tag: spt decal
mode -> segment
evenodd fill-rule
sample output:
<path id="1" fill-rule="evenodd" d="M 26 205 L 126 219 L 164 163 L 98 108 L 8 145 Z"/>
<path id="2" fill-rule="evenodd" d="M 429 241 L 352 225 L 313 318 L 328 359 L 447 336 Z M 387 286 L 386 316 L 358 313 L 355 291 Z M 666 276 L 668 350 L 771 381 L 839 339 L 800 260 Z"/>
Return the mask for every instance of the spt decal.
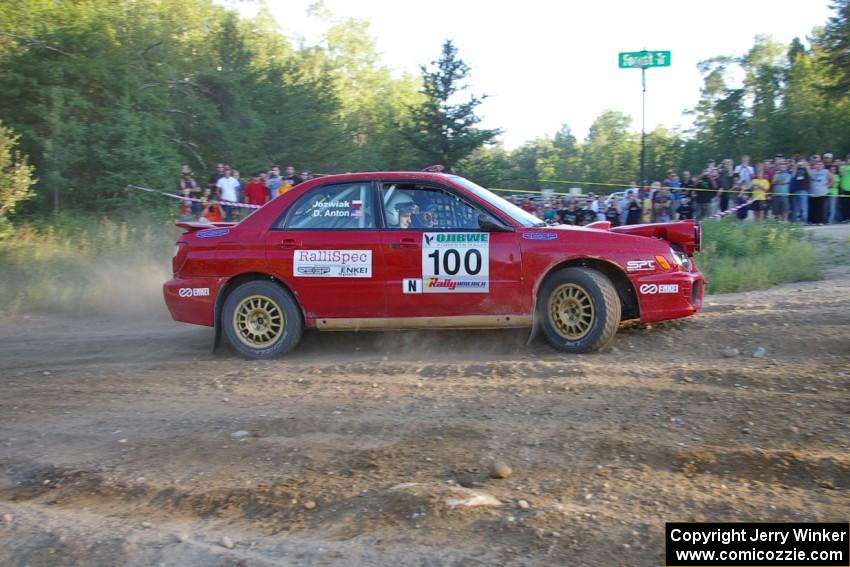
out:
<path id="1" fill-rule="evenodd" d="M 631 261 L 627 261 L 626 266 L 627 271 L 631 272 L 642 271 L 655 271 L 655 260 L 633 260 Z"/>

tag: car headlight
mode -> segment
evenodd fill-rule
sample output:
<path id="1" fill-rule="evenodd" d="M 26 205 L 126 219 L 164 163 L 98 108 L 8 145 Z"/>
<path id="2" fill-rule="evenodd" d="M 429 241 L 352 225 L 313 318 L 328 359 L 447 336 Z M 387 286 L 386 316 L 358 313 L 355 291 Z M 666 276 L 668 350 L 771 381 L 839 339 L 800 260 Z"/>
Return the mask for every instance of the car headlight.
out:
<path id="1" fill-rule="evenodd" d="M 682 250 L 675 247 L 671 246 L 670 251 L 673 258 L 680 267 L 685 271 L 691 271 L 691 263 L 689 257 Z"/>

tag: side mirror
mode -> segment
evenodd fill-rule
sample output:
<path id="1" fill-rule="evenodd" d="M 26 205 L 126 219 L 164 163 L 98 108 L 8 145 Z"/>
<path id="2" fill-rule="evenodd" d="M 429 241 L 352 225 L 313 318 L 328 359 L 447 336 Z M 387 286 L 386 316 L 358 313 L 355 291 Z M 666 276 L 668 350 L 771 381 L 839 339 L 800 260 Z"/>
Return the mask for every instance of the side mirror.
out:
<path id="1" fill-rule="evenodd" d="M 488 232 L 512 232 L 511 228 L 506 226 L 488 214 L 480 214 L 478 217 L 478 223 L 481 230 Z"/>

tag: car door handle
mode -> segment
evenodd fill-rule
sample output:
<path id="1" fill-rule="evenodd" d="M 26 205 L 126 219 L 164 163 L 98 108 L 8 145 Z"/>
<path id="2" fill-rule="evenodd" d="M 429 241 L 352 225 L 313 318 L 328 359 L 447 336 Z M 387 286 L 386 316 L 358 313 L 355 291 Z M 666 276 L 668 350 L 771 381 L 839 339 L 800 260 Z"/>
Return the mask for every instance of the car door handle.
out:
<path id="1" fill-rule="evenodd" d="M 395 243 L 391 244 L 391 248 L 396 249 L 418 249 L 419 246 L 414 238 L 402 238 L 400 242 Z"/>
<path id="2" fill-rule="evenodd" d="M 291 239 L 283 239 L 279 244 L 280 248 L 288 250 L 301 248 L 302 242 L 295 239 Z"/>

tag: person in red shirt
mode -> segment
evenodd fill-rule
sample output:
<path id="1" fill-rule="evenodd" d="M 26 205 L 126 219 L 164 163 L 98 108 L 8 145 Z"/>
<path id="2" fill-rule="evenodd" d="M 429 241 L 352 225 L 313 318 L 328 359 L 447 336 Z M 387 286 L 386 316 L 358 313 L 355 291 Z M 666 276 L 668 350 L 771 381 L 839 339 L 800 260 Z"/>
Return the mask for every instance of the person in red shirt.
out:
<path id="1" fill-rule="evenodd" d="M 532 213 L 530 214 L 535 214 L 536 208 L 529 197 L 525 195 L 522 205 L 520 205 L 520 208 L 527 212 Z"/>
<path id="2" fill-rule="evenodd" d="M 254 174 L 252 177 L 250 182 L 245 186 L 244 193 L 246 203 L 261 206 L 265 204 L 269 199 L 269 189 L 261 179 L 259 174 Z M 254 210 L 256 209 L 250 209 L 249 213 Z"/>

